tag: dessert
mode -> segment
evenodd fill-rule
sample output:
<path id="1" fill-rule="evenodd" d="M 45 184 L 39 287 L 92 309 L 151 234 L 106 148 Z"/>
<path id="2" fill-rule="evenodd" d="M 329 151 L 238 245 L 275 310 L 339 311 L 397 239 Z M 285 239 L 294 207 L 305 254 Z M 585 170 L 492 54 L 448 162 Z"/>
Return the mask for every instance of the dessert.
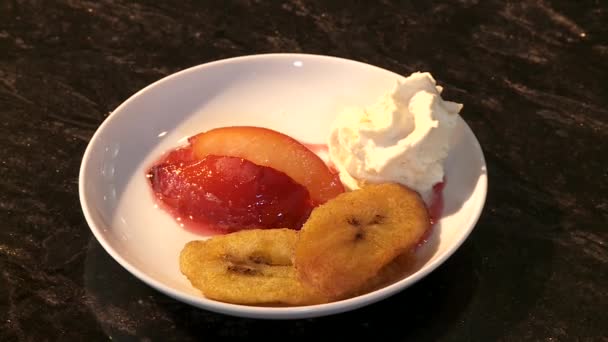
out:
<path id="1" fill-rule="evenodd" d="M 443 100 L 440 95 L 442 90 L 429 73 L 414 73 L 397 85 L 393 92 L 387 94 L 376 103 L 366 108 L 348 108 L 339 114 L 333 125 L 328 141 L 330 159 L 339 171 L 341 181 L 350 190 L 357 189 L 369 183 L 396 182 L 407 186 L 420 193 L 428 205 L 431 201 L 433 186 L 442 181 L 444 175 L 443 163 L 448 153 L 450 136 L 457 122 L 457 116 L 463 105 Z"/>
<path id="2" fill-rule="evenodd" d="M 403 252 L 410 250 L 420 239 L 430 226 L 429 216 L 425 206 L 419 195 L 413 191 L 394 183 L 385 183 L 366 186 L 360 190 L 344 193 L 325 204 L 315 208 L 301 230 L 295 253 L 295 265 L 301 280 L 332 298 L 341 298 L 357 290 L 377 274 L 379 270 Z"/>
<path id="3" fill-rule="evenodd" d="M 414 73 L 372 106 L 364 108 L 349 108 L 339 115 L 332 126 L 326 151 L 324 145 L 305 145 L 282 133 L 259 127 L 226 127 L 213 129 L 190 137 L 187 146 L 173 150 L 149 169 L 148 178 L 156 196 L 182 224 L 186 221 L 214 226 L 214 231 L 224 234 L 203 241 L 192 241 L 186 244 L 180 254 L 180 270 L 206 297 L 224 302 L 254 305 L 305 305 L 329 302 L 359 295 L 402 277 L 412 269 L 415 250 L 428 236 L 432 222 L 437 219 L 442 209 L 443 165 L 449 149 L 450 138 L 462 105 L 441 99 L 441 89 L 429 73 Z M 324 151 L 327 155 L 326 162 L 319 157 Z"/>

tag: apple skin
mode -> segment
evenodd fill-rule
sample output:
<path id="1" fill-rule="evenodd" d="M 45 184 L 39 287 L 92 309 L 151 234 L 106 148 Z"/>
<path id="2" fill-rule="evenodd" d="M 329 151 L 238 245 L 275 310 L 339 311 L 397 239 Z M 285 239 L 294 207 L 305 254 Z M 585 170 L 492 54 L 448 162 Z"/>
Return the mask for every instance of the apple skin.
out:
<path id="1" fill-rule="evenodd" d="M 190 138 L 195 159 L 202 159 L 209 155 L 229 156 L 242 158 L 250 161 L 258 165 L 270 167 L 284 173 L 300 184 L 307 188 L 314 205 L 322 204 L 345 191 L 337 173 L 332 172 L 329 168 L 319 157 L 300 142 L 282 133 L 267 128 L 248 126 L 234 126 L 213 129 L 196 135 Z"/>

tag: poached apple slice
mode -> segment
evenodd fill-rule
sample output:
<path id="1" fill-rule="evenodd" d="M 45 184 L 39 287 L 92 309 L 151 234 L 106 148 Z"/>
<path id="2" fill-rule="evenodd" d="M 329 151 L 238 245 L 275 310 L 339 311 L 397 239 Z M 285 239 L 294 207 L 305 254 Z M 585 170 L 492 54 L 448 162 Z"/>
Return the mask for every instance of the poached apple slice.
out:
<path id="1" fill-rule="evenodd" d="M 259 165 L 273 168 L 286 174 L 308 189 L 310 196 L 315 205 L 324 203 L 345 191 L 337 174 L 332 172 L 319 157 L 298 141 L 282 133 L 266 128 L 247 126 L 234 126 L 214 129 L 201 133 L 189 139 L 196 159 L 202 159 L 209 155 L 229 156 L 242 158 Z"/>
<path id="2" fill-rule="evenodd" d="M 241 158 L 210 155 L 199 161 L 174 162 L 174 160 L 156 165 L 149 170 L 148 179 L 158 199 L 167 206 L 182 223 L 192 222 L 212 225 L 219 232 L 229 232 L 243 229 L 284 227 L 298 230 L 309 215 L 313 207 L 307 189 L 283 173 L 268 167 L 257 165 Z M 187 153 L 186 149 L 178 153 Z"/>

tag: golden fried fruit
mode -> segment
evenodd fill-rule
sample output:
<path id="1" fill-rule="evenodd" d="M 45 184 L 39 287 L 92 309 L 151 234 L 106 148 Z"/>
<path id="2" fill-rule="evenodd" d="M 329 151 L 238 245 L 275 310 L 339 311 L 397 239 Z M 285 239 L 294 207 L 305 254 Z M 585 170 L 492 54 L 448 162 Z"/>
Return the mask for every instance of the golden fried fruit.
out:
<path id="1" fill-rule="evenodd" d="M 400 254 L 390 262 L 379 270 L 377 274 L 366 282 L 361 288 L 352 293 L 353 296 L 368 293 L 396 282 L 411 274 L 415 271 L 416 256 L 412 249 Z"/>
<path id="2" fill-rule="evenodd" d="M 288 305 L 302 305 L 320 303 L 326 301 L 313 289 L 305 286 L 298 280 L 292 263 L 292 259 L 297 238 L 297 232 L 290 229 L 256 229 L 237 232 L 221 236 L 217 236 L 205 241 L 193 241 L 186 244 L 180 255 L 180 270 L 189 279 L 193 286 L 200 290 L 207 298 L 225 302 L 241 304 Z"/>
<path id="3" fill-rule="evenodd" d="M 314 209 L 301 231 L 295 254 L 295 265 L 300 279 L 305 283 L 316 288 L 322 293 L 333 299 L 344 298 L 360 289 L 386 265 L 399 255 L 409 250 L 418 242 L 430 225 L 430 220 L 425 204 L 417 193 L 403 186 L 392 183 L 367 185 L 362 189 L 342 194 L 325 204 Z"/>

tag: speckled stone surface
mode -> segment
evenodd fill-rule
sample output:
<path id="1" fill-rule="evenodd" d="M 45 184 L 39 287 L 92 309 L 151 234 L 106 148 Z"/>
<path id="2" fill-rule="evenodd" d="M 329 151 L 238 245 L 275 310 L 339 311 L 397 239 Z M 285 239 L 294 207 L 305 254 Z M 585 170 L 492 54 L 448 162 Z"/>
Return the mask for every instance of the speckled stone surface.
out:
<path id="1" fill-rule="evenodd" d="M 141 1 L 32 1 L 8 0 L 0 1 L 0 340 L 185 340 L 211 340 L 224 337 L 287 339 L 332 336 L 424 341 L 608 341 L 608 13 L 608 3 L 601 0 L 455 1 L 195 1 L 171 2 Z M 78 170 L 83 152 L 94 131 L 115 107 L 142 87 L 169 74 L 194 65 L 223 58 L 265 52 L 301 52 L 334 55 L 371 63 L 405 75 L 417 70 L 430 71 L 445 88 L 445 97 L 466 104 L 462 114 L 482 144 L 487 160 L 490 185 L 486 208 L 474 232 L 454 256 L 428 277 L 394 297 L 356 311 L 324 318 L 290 321 L 267 321 L 235 318 L 199 310 L 173 300 L 144 285 L 108 256 L 91 234 L 80 209 L 78 194 Z"/>

